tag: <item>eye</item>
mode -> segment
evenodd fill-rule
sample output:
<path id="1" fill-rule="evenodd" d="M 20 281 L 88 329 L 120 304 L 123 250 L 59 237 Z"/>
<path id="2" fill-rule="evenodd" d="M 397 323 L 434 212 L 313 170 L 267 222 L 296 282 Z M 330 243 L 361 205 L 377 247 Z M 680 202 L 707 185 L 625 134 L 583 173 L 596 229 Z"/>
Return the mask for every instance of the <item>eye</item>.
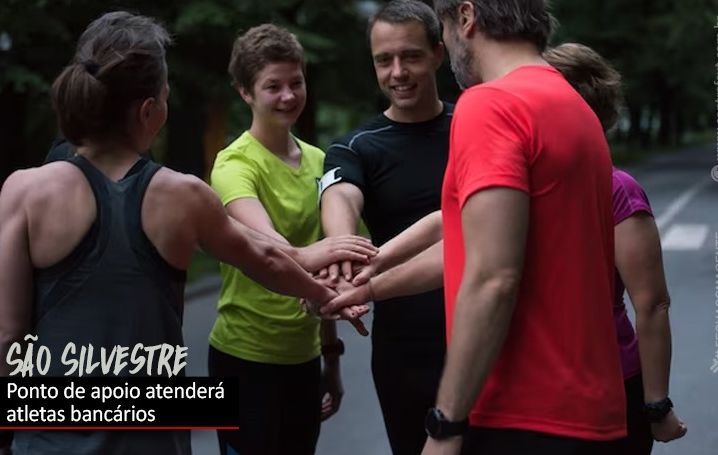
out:
<path id="1" fill-rule="evenodd" d="M 381 55 L 374 58 L 375 65 L 380 66 L 386 66 L 390 64 L 391 60 L 392 59 L 388 56 Z"/>
<path id="2" fill-rule="evenodd" d="M 412 52 L 404 55 L 403 59 L 409 62 L 416 62 L 420 61 L 423 55 L 422 53 L 418 52 Z"/>

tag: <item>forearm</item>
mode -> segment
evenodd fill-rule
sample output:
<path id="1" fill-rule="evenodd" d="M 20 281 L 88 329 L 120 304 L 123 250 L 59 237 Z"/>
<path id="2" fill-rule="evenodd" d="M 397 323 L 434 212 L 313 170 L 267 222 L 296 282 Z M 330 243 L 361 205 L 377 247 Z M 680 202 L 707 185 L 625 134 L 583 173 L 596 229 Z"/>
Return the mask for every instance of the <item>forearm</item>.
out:
<path id="1" fill-rule="evenodd" d="M 322 197 L 321 218 L 323 232 L 326 237 L 344 235 L 356 234 L 358 231 L 358 225 L 361 214 L 361 209 L 357 202 L 341 194 L 331 192 Z"/>
<path id="2" fill-rule="evenodd" d="M 663 303 L 652 305 L 637 305 L 637 309 L 647 307 L 636 312 L 636 322 L 644 390 L 644 398 L 646 402 L 656 402 L 668 396 L 671 357 L 672 353 L 671 342 L 671 334 L 668 310 L 669 306 L 666 298 Z"/>
<path id="3" fill-rule="evenodd" d="M 214 254 L 221 260 L 241 269 L 248 277 L 270 290 L 280 294 L 304 298 L 317 302 L 324 302 L 336 295 L 332 291 L 312 278 L 310 274 L 295 261 L 287 251 L 293 249 L 291 245 L 285 244 L 248 228 L 244 228 L 235 224 L 245 233 L 246 237 L 239 237 L 232 239 L 239 243 L 235 246 L 231 246 L 226 250 L 215 251 Z M 241 255 L 233 254 L 234 251 L 242 251 Z"/>
<path id="4" fill-rule="evenodd" d="M 505 284 L 499 279 L 486 281 L 478 286 L 462 286 L 457 297 L 454 316 L 452 333 L 444 370 L 437 398 L 437 406 L 452 420 L 462 420 L 467 416 L 494 364 L 504 342 L 508 331 L 516 299 L 515 286 Z"/>
<path id="5" fill-rule="evenodd" d="M 301 266 L 288 255 L 279 250 L 275 250 L 279 253 L 269 260 L 274 264 L 269 269 L 268 279 L 272 281 L 273 288 L 269 287 L 268 288 L 281 294 L 289 295 L 306 298 L 316 302 L 324 302 L 334 297 L 335 293 L 312 278 L 310 274 L 304 270 Z"/>
<path id="6" fill-rule="evenodd" d="M 371 281 L 373 296 L 376 300 L 384 300 L 392 298 L 419 294 L 440 288 L 443 284 L 443 239 L 409 260 L 374 277 Z"/>
<path id="7" fill-rule="evenodd" d="M 381 246 L 381 252 L 378 258 L 379 273 L 404 262 L 440 241 L 443 237 L 442 219 L 440 211 L 435 211 L 421 219 L 392 239 Z"/>

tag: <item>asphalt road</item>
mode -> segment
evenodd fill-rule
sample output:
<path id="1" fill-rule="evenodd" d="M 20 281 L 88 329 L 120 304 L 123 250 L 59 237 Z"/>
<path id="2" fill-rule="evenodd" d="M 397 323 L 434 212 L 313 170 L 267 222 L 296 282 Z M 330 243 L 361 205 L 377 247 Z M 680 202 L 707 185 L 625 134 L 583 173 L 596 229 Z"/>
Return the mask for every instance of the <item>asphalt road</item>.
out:
<path id="1" fill-rule="evenodd" d="M 664 260 L 672 298 L 673 360 L 671 383 L 671 395 L 679 415 L 690 427 L 687 436 L 681 440 L 667 444 L 657 444 L 653 454 L 714 455 L 718 452 L 718 358 L 718 184 L 710 178 L 711 167 L 718 165 L 718 158 L 713 147 L 701 147 L 676 154 L 662 155 L 629 170 L 646 189 L 659 225 L 664 246 Z M 348 349 L 342 361 L 345 395 L 340 412 L 324 424 L 317 451 L 317 455 L 391 455 L 369 370 L 370 342 L 355 333 L 347 323 L 340 323 L 339 331 Z M 217 293 L 210 279 L 209 290 L 189 300 L 185 315 L 185 341 L 189 349 L 188 375 L 206 376 L 207 335 L 213 322 Z M 193 439 L 194 454 L 199 455 L 218 455 L 214 432 L 194 432 Z"/>

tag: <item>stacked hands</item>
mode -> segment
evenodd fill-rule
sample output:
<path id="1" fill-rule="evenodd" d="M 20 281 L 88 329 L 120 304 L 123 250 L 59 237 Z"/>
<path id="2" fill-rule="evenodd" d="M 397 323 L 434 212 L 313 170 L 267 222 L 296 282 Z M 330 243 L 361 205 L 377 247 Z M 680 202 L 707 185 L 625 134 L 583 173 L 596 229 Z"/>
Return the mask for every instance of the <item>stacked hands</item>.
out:
<path id="1" fill-rule="evenodd" d="M 366 336 L 370 334 L 360 318 L 370 311 L 368 303 L 373 300 L 370 278 L 377 272 L 377 256 L 380 251 L 365 238 L 354 236 L 340 236 L 327 238 L 307 248 L 318 247 L 329 247 L 329 252 L 324 248 L 325 255 L 323 259 L 342 257 L 343 261 L 331 264 L 314 272 L 314 279 L 326 287 L 332 290 L 332 298 L 321 302 L 302 299 L 301 303 L 305 311 L 323 319 L 336 320 L 342 319 L 350 322 L 361 335 Z"/>

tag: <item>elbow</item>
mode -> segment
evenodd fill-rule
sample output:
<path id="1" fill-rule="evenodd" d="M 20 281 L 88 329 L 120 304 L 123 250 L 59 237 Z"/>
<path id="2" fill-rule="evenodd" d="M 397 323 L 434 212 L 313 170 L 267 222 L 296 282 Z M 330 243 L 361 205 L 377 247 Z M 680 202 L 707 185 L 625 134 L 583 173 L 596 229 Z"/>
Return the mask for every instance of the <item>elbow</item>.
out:
<path id="1" fill-rule="evenodd" d="M 507 270 L 496 273 L 488 282 L 489 286 L 493 289 L 501 301 L 515 303 L 518 295 L 521 281 L 521 274 L 519 271 Z"/>
<path id="2" fill-rule="evenodd" d="M 521 272 L 513 269 L 506 269 L 492 271 L 478 276 L 476 282 L 476 290 L 482 294 L 491 296 L 491 299 L 504 305 L 508 304 L 511 309 L 516 302 L 521 282 Z"/>
<path id="3" fill-rule="evenodd" d="M 634 305 L 637 319 L 647 319 L 659 316 L 667 315 L 670 307 L 671 302 L 670 297 L 666 294 L 662 295 L 648 296 L 644 298 L 640 296 L 636 297 L 634 301 Z"/>

